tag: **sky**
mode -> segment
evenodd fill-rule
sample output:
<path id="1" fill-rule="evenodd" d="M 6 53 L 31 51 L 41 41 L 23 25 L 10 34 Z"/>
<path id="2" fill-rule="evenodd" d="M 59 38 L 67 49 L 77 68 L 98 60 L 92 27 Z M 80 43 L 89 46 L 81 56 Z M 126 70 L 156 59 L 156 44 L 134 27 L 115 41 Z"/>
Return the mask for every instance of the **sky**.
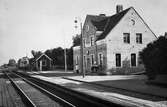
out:
<path id="1" fill-rule="evenodd" d="M 123 9 L 133 6 L 135 9 L 145 21 L 152 30 L 157 36 L 162 35 L 167 31 L 167 23 L 165 23 L 167 18 L 167 0 L 0 0 L 0 65 L 8 62 L 8 60 L 12 58 L 16 60 L 16 61 L 20 58 L 25 56 L 32 57 L 31 50 L 40 51 L 44 52 L 45 50 L 55 48 L 57 47 L 68 48 L 72 46 L 72 37 L 76 35 L 80 31 L 73 26 L 75 26 L 74 21 L 77 16 L 83 24 L 87 14 L 98 15 L 103 13 L 109 16 L 114 15 L 116 11 L 116 5 L 120 4 L 123 5 Z"/>

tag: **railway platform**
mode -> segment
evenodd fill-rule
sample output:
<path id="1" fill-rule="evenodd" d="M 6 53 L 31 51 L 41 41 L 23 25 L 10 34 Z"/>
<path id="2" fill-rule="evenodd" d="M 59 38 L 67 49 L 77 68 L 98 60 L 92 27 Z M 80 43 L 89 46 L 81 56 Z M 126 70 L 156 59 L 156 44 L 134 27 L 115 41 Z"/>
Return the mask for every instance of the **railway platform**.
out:
<path id="1" fill-rule="evenodd" d="M 65 76 L 65 78 L 59 77 L 51 77 L 41 76 L 40 74 L 38 75 L 32 75 L 38 78 L 52 82 L 78 91 L 86 93 L 90 95 L 91 95 L 105 99 L 113 102 L 125 104 L 126 105 L 131 104 L 136 106 L 140 106 L 159 107 L 166 107 L 167 105 L 167 101 L 165 100 L 155 100 L 143 99 L 125 95 L 117 93 L 115 93 L 106 88 L 107 85 L 107 87 L 114 86 L 120 88 L 126 88 L 135 90 L 139 90 L 140 87 L 140 91 L 150 91 L 147 93 L 152 92 L 159 93 L 159 94 L 164 96 L 167 97 L 166 95 L 167 89 L 165 88 L 160 88 L 152 86 L 147 86 L 141 83 L 138 85 L 134 85 L 139 81 L 135 81 L 136 79 L 144 81 L 146 77 L 142 76 L 131 76 L 133 77 L 127 76 L 117 76 L 113 77 L 109 76 L 87 76 L 84 78 L 81 76 Z M 81 81 L 86 82 L 94 84 L 99 84 L 104 85 L 104 88 L 100 88 L 92 86 L 91 84 L 87 85 L 83 83 L 79 82 Z M 134 82 L 129 82 L 130 80 Z M 121 81 L 126 81 L 126 83 L 124 82 Z M 148 88 L 151 87 L 150 89 Z M 66 78 L 68 79 L 65 79 Z"/>

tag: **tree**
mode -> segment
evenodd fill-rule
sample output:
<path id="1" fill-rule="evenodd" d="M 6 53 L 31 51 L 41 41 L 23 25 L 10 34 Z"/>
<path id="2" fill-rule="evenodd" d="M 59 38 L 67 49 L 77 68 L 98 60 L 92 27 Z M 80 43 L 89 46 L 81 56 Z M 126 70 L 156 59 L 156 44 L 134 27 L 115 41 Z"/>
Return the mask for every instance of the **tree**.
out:
<path id="1" fill-rule="evenodd" d="M 61 47 L 56 47 L 58 48 L 48 49 L 44 52 L 48 57 L 50 57 L 52 60 L 52 65 L 53 65 L 57 66 L 61 68 L 64 67 L 65 63 L 64 49 Z M 73 69 L 73 51 L 72 47 L 68 49 L 66 49 L 67 66 L 68 69 Z M 32 50 L 31 52 L 34 58 L 32 58 L 30 60 L 30 64 L 32 63 L 34 59 L 35 58 L 42 54 L 42 52 L 40 51 L 36 51 Z"/>
<path id="2" fill-rule="evenodd" d="M 46 50 L 44 53 L 49 56 L 52 60 L 52 64 L 55 65 L 63 66 L 64 64 L 64 49 L 63 49 L 60 47 L 52 49 L 50 49 Z"/>
<path id="3" fill-rule="evenodd" d="M 147 47 L 142 50 L 142 52 L 140 52 L 140 57 L 146 69 L 146 73 L 149 79 L 155 79 L 157 74 L 167 74 L 166 69 L 167 71 L 167 65 L 166 61 L 167 57 L 167 39 L 165 37 L 161 36 L 157 39 L 157 40 L 153 42 L 148 44 Z"/>
<path id="4" fill-rule="evenodd" d="M 58 48 L 50 49 L 46 50 L 45 53 L 45 54 L 51 58 L 52 59 L 52 63 L 53 65 L 62 66 L 63 67 L 65 63 L 64 50 L 63 48 L 59 47 Z M 72 69 L 73 65 L 73 53 L 72 46 L 70 49 L 66 49 L 66 53 L 67 63 L 67 68 L 68 68 Z"/>
<path id="5" fill-rule="evenodd" d="M 31 52 L 34 58 L 41 55 L 43 53 L 40 51 L 36 51 L 32 50 Z"/>
<path id="6" fill-rule="evenodd" d="M 67 68 L 72 69 L 73 69 L 73 51 L 72 47 L 69 49 L 67 49 Z"/>
<path id="7" fill-rule="evenodd" d="M 36 54 L 36 52 L 34 50 L 31 50 L 31 54 L 32 54 L 34 58 Z"/>
<path id="8" fill-rule="evenodd" d="M 75 35 L 77 36 L 73 37 L 73 46 L 77 46 L 80 45 L 80 35 Z"/>
<path id="9" fill-rule="evenodd" d="M 16 61 L 14 59 L 10 59 L 8 63 L 9 66 L 15 66 L 16 65 Z"/>

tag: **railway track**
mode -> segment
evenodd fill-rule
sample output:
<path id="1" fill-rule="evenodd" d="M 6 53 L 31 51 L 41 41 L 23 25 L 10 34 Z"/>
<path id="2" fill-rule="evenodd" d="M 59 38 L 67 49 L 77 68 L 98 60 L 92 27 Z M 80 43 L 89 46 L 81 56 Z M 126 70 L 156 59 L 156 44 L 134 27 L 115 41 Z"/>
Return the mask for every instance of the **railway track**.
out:
<path id="1" fill-rule="evenodd" d="M 21 98 L 24 104 L 28 107 L 49 107 L 47 106 L 52 107 L 75 107 L 75 105 L 73 105 L 70 103 L 49 92 L 46 90 L 36 85 L 22 77 L 21 76 L 7 73 L 5 73 L 11 82 L 14 87 L 17 91 Z"/>
<path id="2" fill-rule="evenodd" d="M 38 89 L 43 93 L 47 94 L 47 96 L 53 100 L 58 102 L 59 103 L 63 106 L 68 107 L 83 107 L 87 106 L 94 107 L 122 107 L 126 105 L 122 105 L 118 104 L 102 99 L 92 96 L 76 91 L 72 90 L 62 86 L 46 81 L 32 77 L 23 73 L 15 72 L 10 72 L 13 76 L 15 73 L 15 77 L 17 74 L 17 78 L 18 77 L 30 84 L 34 87 Z M 32 104 L 32 107 L 35 107 L 34 104 Z M 33 102 L 32 100 L 31 102 Z M 11 80 L 12 82 L 12 79 Z"/>
<path id="3" fill-rule="evenodd" d="M 34 103 L 33 103 L 31 99 L 30 101 L 30 99 L 26 94 L 14 81 L 7 73 L 5 73 L 8 78 L 11 82 L 13 86 L 17 91 L 21 97 L 23 102 L 26 104 L 24 105 L 29 105 L 31 107 L 36 107 Z"/>

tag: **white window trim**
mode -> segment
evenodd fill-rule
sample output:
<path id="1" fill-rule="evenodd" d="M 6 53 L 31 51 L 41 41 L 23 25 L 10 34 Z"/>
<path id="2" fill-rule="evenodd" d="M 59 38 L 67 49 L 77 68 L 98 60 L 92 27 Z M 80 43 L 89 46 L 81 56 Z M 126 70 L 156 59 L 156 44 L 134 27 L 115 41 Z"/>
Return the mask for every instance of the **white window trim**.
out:
<path id="1" fill-rule="evenodd" d="M 94 46 L 94 35 L 91 35 L 90 38 L 90 46 Z M 92 38 L 92 39 L 91 40 L 91 38 Z"/>
<path id="2" fill-rule="evenodd" d="M 87 47 L 86 46 L 86 39 L 84 37 L 82 43 L 83 41 L 83 48 Z"/>
<path id="3" fill-rule="evenodd" d="M 79 56 L 76 56 L 76 63 L 74 64 L 78 65 L 79 63 Z"/>
<path id="4" fill-rule="evenodd" d="M 143 44 L 143 36 L 142 35 L 144 34 L 141 33 L 136 33 L 136 43 L 138 44 Z M 141 34 L 141 43 L 140 42 L 140 37 L 137 38 L 137 35 L 140 34 Z M 137 41 L 137 39 L 138 39 L 138 40 Z"/>
<path id="5" fill-rule="evenodd" d="M 98 65 L 100 65 L 100 53 L 102 56 L 102 66 L 103 64 L 103 53 L 101 52 L 99 53 L 98 54 Z"/>
<path id="6" fill-rule="evenodd" d="M 130 33 L 123 33 L 123 43 L 128 44 L 130 44 L 131 42 L 130 37 Z M 124 40 L 125 34 L 128 34 L 129 38 L 129 43 L 128 42 L 128 38 L 126 36 L 126 43 Z"/>

